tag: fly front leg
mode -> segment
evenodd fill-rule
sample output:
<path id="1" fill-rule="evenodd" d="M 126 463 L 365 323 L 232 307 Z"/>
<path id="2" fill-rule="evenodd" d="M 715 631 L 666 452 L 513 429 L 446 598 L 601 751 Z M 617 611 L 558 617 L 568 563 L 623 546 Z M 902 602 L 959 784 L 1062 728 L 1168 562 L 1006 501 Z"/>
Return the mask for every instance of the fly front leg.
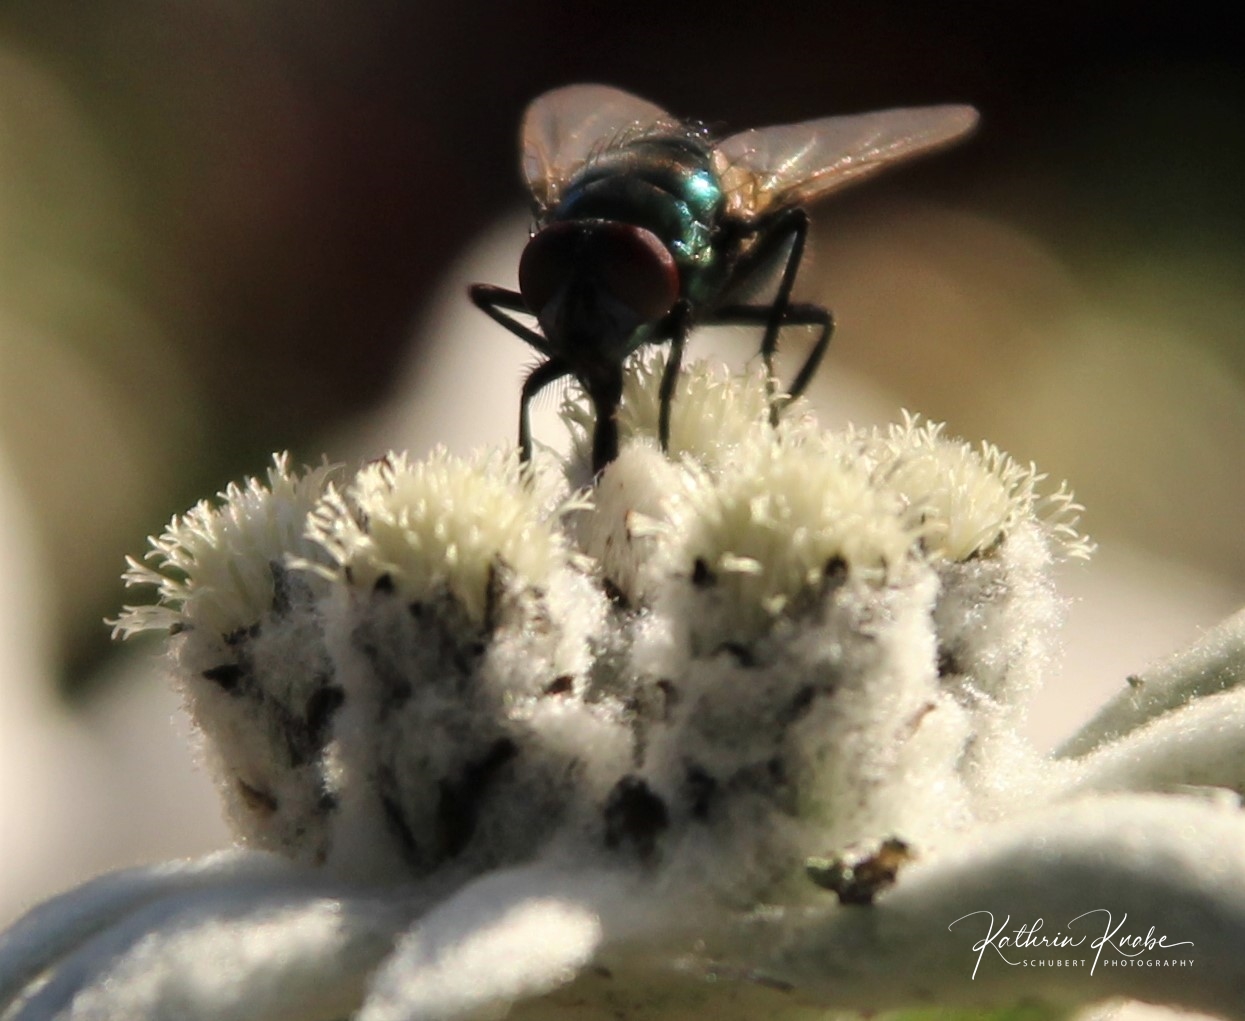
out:
<path id="1" fill-rule="evenodd" d="M 515 318 L 511 313 L 532 314 L 520 293 L 489 284 L 474 284 L 469 287 L 469 295 L 472 302 L 493 320 L 546 357 L 553 358 L 554 354 L 543 335 Z"/>
<path id="2" fill-rule="evenodd" d="M 619 435 L 617 414 L 621 401 L 623 386 L 622 364 L 597 365 L 591 379 L 581 379 L 595 412 L 592 458 L 594 477 L 598 475 L 619 455 Z"/>
<path id="3" fill-rule="evenodd" d="M 530 462 L 532 454 L 532 444 L 530 422 L 530 404 L 540 391 L 553 382 L 569 374 L 572 370 L 566 363 L 556 360 L 551 360 L 540 364 L 529 374 L 522 386 L 520 406 L 519 443 L 521 463 L 526 464 Z"/>
<path id="4" fill-rule="evenodd" d="M 659 440 L 662 451 L 667 452 L 669 447 L 671 407 L 681 365 L 683 352 L 689 327 L 690 307 L 686 300 L 681 300 L 671 313 L 670 326 L 670 336 L 671 348 L 662 377 L 659 392 Z"/>
<path id="5" fill-rule="evenodd" d="M 536 367 L 527 377 L 522 387 L 520 403 L 519 444 L 521 462 L 525 464 L 531 460 L 532 448 L 530 421 L 530 405 L 535 396 L 549 384 L 571 373 L 571 367 L 556 357 L 543 336 L 515 318 L 512 313 L 531 314 L 521 294 L 507 289 L 488 284 L 474 284 L 469 287 L 469 295 L 473 303 L 500 325 L 549 359 Z"/>

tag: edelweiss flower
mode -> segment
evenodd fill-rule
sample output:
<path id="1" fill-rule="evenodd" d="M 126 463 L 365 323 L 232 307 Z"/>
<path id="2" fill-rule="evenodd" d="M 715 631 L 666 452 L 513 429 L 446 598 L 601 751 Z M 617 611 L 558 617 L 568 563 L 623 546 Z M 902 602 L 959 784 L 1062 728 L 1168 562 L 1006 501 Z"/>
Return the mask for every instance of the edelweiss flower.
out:
<path id="1" fill-rule="evenodd" d="M 350 475 L 325 467 L 298 472 L 279 456 L 264 482 L 252 480 L 174 520 L 126 580 L 156 587 L 155 606 L 125 609 L 117 632 L 167 631 L 173 664 L 242 848 L 206 859 L 107 875 L 35 909 L 0 938 L 0 1019 L 282 1019 L 633 1018 L 789 1018 L 942 1007 L 994 1009 L 993 1018 L 1047 1018 L 1118 995 L 1245 1018 L 1245 825 L 1236 798 L 1245 783 L 1245 613 L 1129 687 L 1050 759 L 1034 754 L 1016 727 L 1048 666 L 1059 606 L 1049 575 L 1055 558 L 1087 554 L 1066 489 L 1043 496 L 1042 477 L 991 447 L 974 449 L 913 418 L 886 430 L 823 435 L 800 406 L 771 428 L 761 379 L 697 369 L 680 380 L 667 455 L 654 442 L 659 361 L 634 366 L 620 415 L 622 452 L 589 491 L 571 489 L 587 475 L 584 442 L 569 463 L 491 454 L 464 461 L 439 451 L 420 464 L 394 453 Z M 583 431 L 588 412 L 572 401 L 565 418 Z"/>

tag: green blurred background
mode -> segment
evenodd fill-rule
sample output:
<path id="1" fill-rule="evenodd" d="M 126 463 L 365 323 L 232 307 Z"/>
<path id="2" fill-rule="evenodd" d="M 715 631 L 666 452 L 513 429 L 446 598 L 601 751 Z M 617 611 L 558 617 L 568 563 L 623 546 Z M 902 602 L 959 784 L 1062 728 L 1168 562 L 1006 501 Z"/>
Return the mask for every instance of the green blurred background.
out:
<path id="1" fill-rule="evenodd" d="M 836 308 L 841 326 L 825 372 L 867 375 L 895 400 L 1073 480 L 1097 539 L 1125 541 L 1245 592 L 1245 343 L 1245 66 L 1226 5 L 1024 5 L 978 2 L 725 5 L 248 0 L 204 2 L 21 0 L 0 6 L 0 460 L 35 525 L 35 562 L 50 594 L 50 642 L 63 692 L 83 698 L 110 652 L 103 619 L 123 602 L 118 569 L 171 514 L 288 448 L 311 462 L 421 361 L 414 324 L 446 269 L 487 225 L 522 201 L 514 133 L 524 104 L 547 86 L 599 79 L 642 93 L 675 111 L 739 128 L 891 106 L 962 100 L 982 109 L 983 129 L 969 145 L 841 196 L 820 211 L 815 258 L 801 291 Z M 503 343 L 480 318 L 480 363 Z"/>

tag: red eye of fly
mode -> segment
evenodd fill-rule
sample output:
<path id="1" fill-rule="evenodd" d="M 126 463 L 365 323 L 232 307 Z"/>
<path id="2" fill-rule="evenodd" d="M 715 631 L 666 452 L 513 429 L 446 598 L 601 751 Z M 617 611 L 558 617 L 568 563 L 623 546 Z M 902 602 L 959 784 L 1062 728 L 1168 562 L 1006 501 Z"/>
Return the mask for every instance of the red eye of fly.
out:
<path id="1" fill-rule="evenodd" d="M 656 322 L 669 311 L 679 296 L 679 271 L 672 255 L 656 235 L 646 229 L 612 221 L 568 221 L 550 225 L 537 233 L 529 242 L 522 255 L 519 270 L 520 290 L 529 309 L 537 315 L 570 281 L 598 287 L 634 313 L 639 322 Z"/>

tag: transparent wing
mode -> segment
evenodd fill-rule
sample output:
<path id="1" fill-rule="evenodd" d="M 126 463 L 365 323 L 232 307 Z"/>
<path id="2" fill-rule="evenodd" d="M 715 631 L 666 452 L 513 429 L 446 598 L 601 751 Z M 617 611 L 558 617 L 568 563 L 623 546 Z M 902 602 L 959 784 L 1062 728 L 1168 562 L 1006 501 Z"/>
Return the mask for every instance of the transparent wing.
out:
<path id="1" fill-rule="evenodd" d="M 613 87 L 595 84 L 578 84 L 555 89 L 536 98 L 525 111 L 521 132 L 523 175 L 538 206 L 543 209 L 555 203 L 559 189 L 594 153 L 620 139 L 647 133 L 651 129 L 664 130 L 676 122 L 661 107 Z"/>
<path id="2" fill-rule="evenodd" d="M 770 208 L 805 203 L 876 172 L 893 163 L 938 149 L 970 133 L 979 119 L 975 109 L 968 106 L 952 105 L 899 109 L 815 120 L 796 124 L 750 130 L 729 136 L 715 147 L 715 166 L 727 192 L 729 213 L 750 218 Z"/>

